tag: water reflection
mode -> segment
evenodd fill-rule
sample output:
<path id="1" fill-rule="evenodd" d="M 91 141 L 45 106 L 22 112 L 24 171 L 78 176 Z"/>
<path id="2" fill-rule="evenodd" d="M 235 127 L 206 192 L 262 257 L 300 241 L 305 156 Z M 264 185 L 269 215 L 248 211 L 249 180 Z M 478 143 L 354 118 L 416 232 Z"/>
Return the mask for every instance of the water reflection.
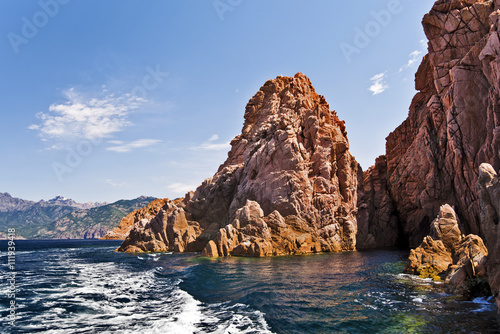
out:
<path id="1" fill-rule="evenodd" d="M 292 256 L 255 259 L 251 258 L 193 259 L 198 265 L 191 267 L 181 287 L 202 302 L 227 301 L 245 304 L 264 312 L 266 319 L 273 331 L 280 333 L 335 333 L 339 332 L 354 333 L 425 333 L 431 331 L 437 333 L 499 333 L 500 329 L 495 311 L 490 303 L 490 310 L 479 313 L 473 311 L 483 306 L 473 303 L 458 302 L 440 290 L 440 286 L 400 274 L 404 265 L 405 252 L 391 251 L 355 252 L 306 256 Z"/>

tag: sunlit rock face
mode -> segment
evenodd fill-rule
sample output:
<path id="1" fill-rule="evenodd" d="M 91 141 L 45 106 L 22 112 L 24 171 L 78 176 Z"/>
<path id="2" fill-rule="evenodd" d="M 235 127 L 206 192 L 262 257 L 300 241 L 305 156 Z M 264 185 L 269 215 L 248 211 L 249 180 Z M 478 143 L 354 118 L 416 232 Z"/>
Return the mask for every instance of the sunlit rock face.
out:
<path id="1" fill-rule="evenodd" d="M 126 216 L 121 220 L 119 225 L 106 233 L 101 239 L 106 240 L 124 240 L 137 222 L 144 219 L 148 220 L 152 218 L 157 215 L 159 211 L 166 203 L 167 199 L 156 199 L 148 204 L 147 206 L 133 211 Z"/>
<path id="2" fill-rule="evenodd" d="M 475 297 L 484 291 L 475 291 L 479 286 L 478 282 L 484 281 L 487 289 L 486 276 L 486 267 L 488 251 L 485 246 L 483 241 L 479 236 L 471 234 L 464 236 L 459 228 L 455 212 L 452 207 L 446 204 L 441 207 L 439 214 L 431 225 L 430 235 L 426 236 L 420 246 L 411 251 L 405 267 L 405 273 L 416 274 L 423 278 L 432 278 L 436 280 L 443 280 L 448 283 L 449 289 L 468 298 Z M 475 282 L 473 287 L 470 282 Z"/>
<path id="3" fill-rule="evenodd" d="M 330 108 L 323 96 L 317 94 L 308 78 L 298 72 L 294 77 L 278 77 L 265 83 L 250 100 L 245 109 L 245 120 L 241 134 L 233 139 L 228 157 L 214 176 L 206 180 L 198 188 L 176 203 L 169 200 L 154 219 L 138 221 L 119 250 L 128 252 L 147 251 L 202 251 L 205 256 L 261 256 L 354 250 L 356 245 L 357 185 L 359 165 L 349 151 L 349 145 L 344 124 Z"/>
<path id="4" fill-rule="evenodd" d="M 440 0 L 435 3 L 432 9 L 423 19 L 423 25 L 428 41 L 428 53 L 424 58 L 416 74 L 415 80 L 417 92 L 412 101 L 407 119 L 387 137 L 385 156 L 378 159 L 374 167 L 368 169 L 360 179 L 364 184 L 360 186 L 360 198 L 358 248 L 373 248 L 400 244 L 416 248 L 430 231 L 431 223 L 442 205 L 447 203 L 454 207 L 461 230 L 466 234 L 471 233 L 484 237 L 480 224 L 480 209 L 477 185 L 479 165 L 484 162 L 491 164 L 497 171 L 500 167 L 500 55 L 499 31 L 500 1 L 469 1 Z"/>

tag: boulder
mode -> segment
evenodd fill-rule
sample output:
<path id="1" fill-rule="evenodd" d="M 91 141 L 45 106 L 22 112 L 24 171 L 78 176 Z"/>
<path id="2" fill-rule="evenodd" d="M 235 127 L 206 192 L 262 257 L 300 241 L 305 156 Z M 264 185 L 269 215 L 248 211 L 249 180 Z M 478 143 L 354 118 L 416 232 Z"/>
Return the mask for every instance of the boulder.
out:
<path id="1" fill-rule="evenodd" d="M 485 264 L 488 252 L 482 240 L 479 236 L 471 234 L 464 237 L 462 235 L 457 221 L 456 214 L 451 206 L 446 204 L 441 206 L 439 214 L 435 220 L 431 223 L 431 235 L 425 237 L 420 246 L 411 251 L 404 270 L 407 273 L 418 275 L 423 278 L 431 278 L 435 280 L 443 280 L 449 284 L 449 290 L 462 295 L 467 298 L 476 297 L 470 290 L 477 288 L 472 285 L 485 279 L 486 273 Z"/>

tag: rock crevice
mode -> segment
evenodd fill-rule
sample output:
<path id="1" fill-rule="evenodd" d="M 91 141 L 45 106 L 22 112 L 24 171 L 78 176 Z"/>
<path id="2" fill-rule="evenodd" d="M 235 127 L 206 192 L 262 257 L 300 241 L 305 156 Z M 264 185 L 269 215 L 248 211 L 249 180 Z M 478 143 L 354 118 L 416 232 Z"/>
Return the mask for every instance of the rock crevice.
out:
<path id="1" fill-rule="evenodd" d="M 500 70 L 499 15 L 499 1 L 473 0 L 464 1 L 438 0 L 423 20 L 423 27 L 428 40 L 428 54 L 424 57 L 415 77 L 417 93 L 412 101 L 407 119 L 387 137 L 385 160 L 379 158 L 373 167 L 365 171 L 360 181 L 364 196 L 360 197 L 358 248 L 369 248 L 401 244 L 417 247 L 430 231 L 432 221 L 442 204 L 448 203 L 453 206 L 459 219 L 460 227 L 464 232 L 484 236 L 479 223 L 480 214 L 479 195 L 476 185 L 480 163 L 487 162 L 496 169 L 500 168 L 499 152 L 500 148 L 500 87 L 498 74 Z M 374 195 L 370 195 L 373 189 L 377 190 Z"/>

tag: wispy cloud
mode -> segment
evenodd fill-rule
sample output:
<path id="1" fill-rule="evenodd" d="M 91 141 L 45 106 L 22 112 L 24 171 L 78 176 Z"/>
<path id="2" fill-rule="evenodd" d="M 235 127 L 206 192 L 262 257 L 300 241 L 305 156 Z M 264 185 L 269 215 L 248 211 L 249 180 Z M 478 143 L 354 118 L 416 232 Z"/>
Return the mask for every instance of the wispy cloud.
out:
<path id="1" fill-rule="evenodd" d="M 219 139 L 219 136 L 216 134 L 212 135 L 208 140 L 210 142 L 211 142 L 215 141 Z"/>
<path id="2" fill-rule="evenodd" d="M 377 95 L 383 92 L 389 88 L 388 84 L 386 82 L 386 73 L 384 72 L 385 73 L 380 73 L 373 76 L 370 80 L 372 83 L 370 87 L 368 88 L 372 93 L 372 95 Z"/>
<path id="3" fill-rule="evenodd" d="M 157 144 L 163 141 L 155 139 L 154 139 L 141 139 L 126 143 L 122 141 L 113 140 L 108 142 L 115 145 L 116 146 L 112 146 L 105 149 L 111 151 L 122 153 L 126 153 L 131 151 L 135 149 L 149 147 Z"/>
<path id="4" fill-rule="evenodd" d="M 172 184 L 167 186 L 166 188 L 174 193 L 179 194 L 184 194 L 192 190 L 196 190 L 196 186 L 184 184 L 182 183 L 174 183 Z"/>
<path id="5" fill-rule="evenodd" d="M 191 149 L 196 149 L 211 150 L 215 151 L 222 150 L 227 150 L 231 147 L 229 142 L 219 143 L 214 142 L 220 138 L 217 134 L 213 134 L 208 140 L 204 142 L 200 145 L 199 146 L 191 147 Z"/>
<path id="6" fill-rule="evenodd" d="M 36 115 L 41 123 L 29 125 L 28 129 L 38 131 L 43 140 L 51 139 L 56 140 L 90 139 L 107 138 L 120 131 L 131 124 L 127 119 L 129 114 L 133 111 L 137 109 L 142 100 L 129 95 L 118 96 L 114 94 L 102 96 L 105 93 L 100 93 L 101 97 L 89 97 L 84 94 L 78 92 L 73 88 L 64 92 L 65 102 L 50 105 L 48 112 L 41 112 Z"/>
<path id="7" fill-rule="evenodd" d="M 416 50 L 411 53 L 410 53 L 408 62 L 403 66 L 399 69 L 399 73 L 411 67 L 415 64 L 419 62 L 421 59 L 422 51 Z"/>
<path id="8" fill-rule="evenodd" d="M 125 182 L 118 182 L 111 179 L 106 179 L 105 182 L 111 186 L 117 188 L 121 188 L 126 187 L 129 185 Z"/>

